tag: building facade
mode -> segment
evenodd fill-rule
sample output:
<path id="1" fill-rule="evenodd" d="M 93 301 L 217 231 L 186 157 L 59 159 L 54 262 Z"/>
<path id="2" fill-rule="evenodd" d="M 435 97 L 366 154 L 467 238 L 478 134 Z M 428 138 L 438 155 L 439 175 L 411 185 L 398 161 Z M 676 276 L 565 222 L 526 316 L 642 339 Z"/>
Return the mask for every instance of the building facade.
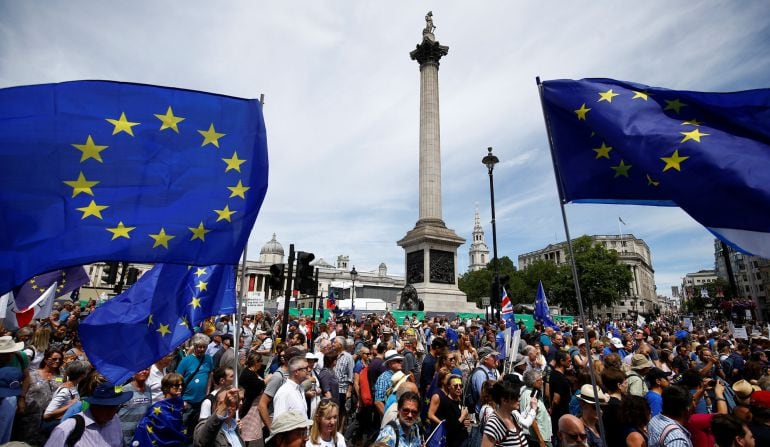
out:
<path id="1" fill-rule="evenodd" d="M 596 315 L 609 316 L 615 318 L 624 318 L 638 314 L 660 312 L 666 303 L 661 302 L 657 296 L 654 278 L 654 271 L 649 246 L 641 239 L 637 238 L 630 233 L 620 235 L 596 235 L 590 236 L 594 243 L 602 244 L 605 249 L 617 251 L 619 258 L 619 262 L 628 266 L 633 276 L 633 280 L 629 284 L 629 294 L 625 296 L 612 308 L 600 307 L 594 309 Z M 547 260 L 560 265 L 568 262 L 568 249 L 566 241 L 547 245 L 545 248 L 518 256 L 518 269 L 525 269 L 536 260 Z"/>
<path id="2" fill-rule="evenodd" d="M 489 261 L 489 249 L 485 241 L 485 237 L 483 228 L 480 222 L 479 212 L 477 207 L 475 212 L 474 225 L 472 237 L 472 242 L 469 251 L 469 271 L 475 271 L 480 270 L 486 267 Z"/>
<path id="3" fill-rule="evenodd" d="M 756 256 L 740 253 L 715 238 L 715 258 L 716 276 L 729 283 L 729 275 L 724 256 L 723 248 L 727 250 L 727 256 L 729 260 L 738 297 L 744 299 L 751 299 L 756 307 L 756 316 L 761 320 L 766 321 L 770 320 L 770 306 L 766 298 L 770 295 L 770 260 Z"/>

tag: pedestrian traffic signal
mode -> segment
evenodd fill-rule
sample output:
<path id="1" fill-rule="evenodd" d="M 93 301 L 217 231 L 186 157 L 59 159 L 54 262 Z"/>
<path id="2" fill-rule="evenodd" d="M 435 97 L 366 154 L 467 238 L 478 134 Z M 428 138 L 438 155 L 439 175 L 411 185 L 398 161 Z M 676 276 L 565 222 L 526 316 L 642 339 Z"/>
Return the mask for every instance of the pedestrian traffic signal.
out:
<path id="1" fill-rule="evenodd" d="M 314 267 L 309 264 L 314 260 L 314 253 L 304 252 L 297 252 L 297 272 L 295 289 L 299 290 L 301 293 L 309 295 L 315 295 L 316 291 L 314 275 Z"/>
<path id="2" fill-rule="evenodd" d="M 270 268 L 270 272 L 269 285 L 271 290 L 283 290 L 284 280 L 284 264 L 273 264 Z"/>
<path id="3" fill-rule="evenodd" d="M 115 284 L 117 279 L 119 264 L 118 262 L 108 262 L 104 267 L 102 273 L 101 280 L 106 284 Z"/>
<path id="4" fill-rule="evenodd" d="M 134 284 L 137 280 L 139 275 L 139 269 L 132 267 L 128 271 L 126 283 L 129 286 Z"/>

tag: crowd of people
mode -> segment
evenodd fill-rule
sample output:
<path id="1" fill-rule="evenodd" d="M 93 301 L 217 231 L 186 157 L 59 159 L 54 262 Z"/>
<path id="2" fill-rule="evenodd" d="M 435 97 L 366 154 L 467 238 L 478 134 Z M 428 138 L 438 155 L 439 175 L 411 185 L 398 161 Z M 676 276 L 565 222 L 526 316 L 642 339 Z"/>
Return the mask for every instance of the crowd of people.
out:
<path id="1" fill-rule="evenodd" d="M 414 314 L 398 322 L 391 314 L 336 317 L 320 323 L 303 316 L 284 322 L 266 312 L 243 316 L 240 326 L 227 315 L 209 319 L 185 344 L 136 374 L 126 383 L 111 383 L 92 367 L 76 336 L 82 310 L 69 302 L 46 318 L 0 338 L 0 444 L 11 441 L 46 446 L 80 445 L 139 446 L 164 445 L 225 446 L 391 447 L 594 446 L 739 446 L 770 445 L 770 379 L 766 349 L 770 350 L 767 332 L 748 330 L 749 340 L 736 339 L 726 322 L 697 319 L 686 327 L 678 318 L 659 319 L 640 326 L 628 321 L 592 321 L 584 328 L 576 323 L 528 330 L 520 323 L 519 345 L 508 344 L 503 325 L 481 319 L 421 318 Z"/>

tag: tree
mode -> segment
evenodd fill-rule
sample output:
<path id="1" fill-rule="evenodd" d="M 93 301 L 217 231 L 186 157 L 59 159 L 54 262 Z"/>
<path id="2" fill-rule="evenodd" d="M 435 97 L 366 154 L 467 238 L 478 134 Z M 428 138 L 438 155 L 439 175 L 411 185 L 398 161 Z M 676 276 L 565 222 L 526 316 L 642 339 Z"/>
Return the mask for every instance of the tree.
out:
<path id="1" fill-rule="evenodd" d="M 621 297 L 628 294 L 629 288 L 629 283 L 633 280 L 633 276 L 628 266 L 618 263 L 618 255 L 616 251 L 605 249 L 603 245 L 595 242 L 588 236 L 583 236 L 573 241 L 573 250 L 584 306 L 593 318 L 593 307 L 606 306 L 610 307 L 617 303 Z M 559 267 L 553 288 L 551 300 L 575 313 L 578 307 L 570 263 Z"/>
<path id="2" fill-rule="evenodd" d="M 482 297 L 490 297 L 491 287 L 494 276 L 495 266 L 495 261 L 493 258 L 485 268 L 480 270 L 467 272 L 459 277 L 458 286 L 460 290 L 467 294 L 467 302 L 474 302 L 478 303 Z M 504 255 L 499 261 L 499 274 L 501 277 L 507 275 L 509 278 L 509 284 L 513 281 L 517 273 L 516 269 L 511 259 Z"/>

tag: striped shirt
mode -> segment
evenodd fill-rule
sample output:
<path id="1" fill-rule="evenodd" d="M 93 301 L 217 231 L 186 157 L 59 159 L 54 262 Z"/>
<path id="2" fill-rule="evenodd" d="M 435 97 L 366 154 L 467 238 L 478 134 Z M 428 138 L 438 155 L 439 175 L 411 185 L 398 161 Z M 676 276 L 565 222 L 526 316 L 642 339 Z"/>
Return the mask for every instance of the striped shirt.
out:
<path id="1" fill-rule="evenodd" d="M 659 414 L 650 419 L 647 427 L 648 435 L 648 447 L 693 447 L 689 431 L 680 424 L 672 419 L 662 414 Z"/>
<path id="2" fill-rule="evenodd" d="M 354 367 L 352 355 L 348 351 L 343 351 L 339 356 L 335 368 L 335 374 L 338 380 L 339 394 L 346 394 L 349 386 L 353 383 L 353 373 Z"/>
<path id="3" fill-rule="evenodd" d="M 496 413 L 493 413 L 486 422 L 483 434 L 491 439 L 496 447 L 524 447 L 528 445 L 528 441 L 526 439 L 522 430 L 514 431 L 508 429 L 504 422 L 500 419 Z"/>
<path id="4" fill-rule="evenodd" d="M 131 445 L 135 429 L 139 422 L 144 416 L 149 408 L 152 404 L 152 394 L 149 386 L 145 385 L 144 391 L 139 391 L 132 383 L 123 387 L 123 391 L 132 391 L 133 395 L 131 399 L 122 405 L 120 407 L 117 414 L 120 420 L 121 428 L 126 446 Z"/>

